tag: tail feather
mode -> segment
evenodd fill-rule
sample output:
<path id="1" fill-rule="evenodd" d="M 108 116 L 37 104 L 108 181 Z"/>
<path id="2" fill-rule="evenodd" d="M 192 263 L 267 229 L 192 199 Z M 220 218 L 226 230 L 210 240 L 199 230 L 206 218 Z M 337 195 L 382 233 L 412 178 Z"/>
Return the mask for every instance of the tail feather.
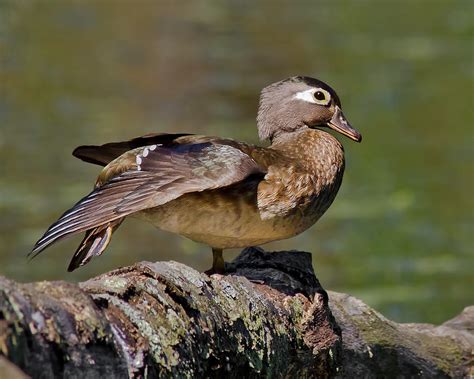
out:
<path id="1" fill-rule="evenodd" d="M 52 224 L 40 239 L 36 243 L 29 255 L 32 259 L 50 245 L 72 234 L 94 229 L 120 219 L 134 211 L 122 212 L 117 212 L 116 207 L 123 199 L 128 194 L 141 184 L 140 181 L 133 178 L 124 178 L 120 181 L 116 182 L 112 181 L 105 185 L 96 189 L 77 203 L 70 209 L 63 214 L 56 222 Z"/>
<path id="2" fill-rule="evenodd" d="M 87 231 L 85 236 L 72 258 L 68 268 L 69 273 L 89 262 L 93 257 L 100 256 L 104 251 L 110 242 L 112 234 L 121 224 L 124 218 L 121 218 Z"/>

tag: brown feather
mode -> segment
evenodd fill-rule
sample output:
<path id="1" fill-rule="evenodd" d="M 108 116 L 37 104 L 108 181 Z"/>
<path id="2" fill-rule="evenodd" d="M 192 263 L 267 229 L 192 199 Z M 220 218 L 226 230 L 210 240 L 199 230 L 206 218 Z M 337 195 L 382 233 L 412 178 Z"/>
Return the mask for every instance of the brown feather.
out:
<path id="1" fill-rule="evenodd" d="M 180 145 L 169 147 L 153 146 L 132 150 L 106 167 L 100 176 L 95 189 L 59 218 L 38 241 L 30 254 L 34 256 L 53 243 L 71 234 L 93 229 L 121 218 L 129 214 L 164 204 L 186 193 L 224 187 L 243 180 L 251 175 L 265 172 L 253 159 L 240 150 L 231 146 L 207 142 L 198 144 Z"/>
<path id="2" fill-rule="evenodd" d="M 191 135 L 186 133 L 179 134 L 158 133 L 154 134 L 150 134 L 125 141 L 107 143 L 99 146 L 91 145 L 85 145 L 77 147 L 72 154 L 76 157 L 86 162 L 104 166 L 121 155 L 128 151 L 139 147 L 156 144 L 159 144 L 167 146 L 174 144 L 176 139 L 181 137 Z"/>
<path id="3" fill-rule="evenodd" d="M 85 236 L 72 258 L 67 270 L 71 272 L 89 262 L 93 257 L 101 255 L 109 244 L 113 233 L 125 219 L 121 218 L 116 220 L 94 228 L 87 231 Z"/>

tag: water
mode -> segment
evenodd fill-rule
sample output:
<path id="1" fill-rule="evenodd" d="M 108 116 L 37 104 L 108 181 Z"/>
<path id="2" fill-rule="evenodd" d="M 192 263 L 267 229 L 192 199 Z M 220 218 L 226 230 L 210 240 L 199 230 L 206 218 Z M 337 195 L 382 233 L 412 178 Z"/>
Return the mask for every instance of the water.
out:
<path id="1" fill-rule="evenodd" d="M 296 238 L 267 245 L 266 249 L 298 249 L 312 251 L 314 268 L 325 288 L 352 293 L 396 321 L 441 322 L 457 314 L 465 306 L 473 303 L 473 173 L 473 3 L 440 1 L 260 2 L 258 7 L 252 2 L 117 2 L 3 1 L 0 5 L 0 183 L 0 274 L 22 281 L 45 280 L 83 280 L 103 272 L 141 260 L 176 260 L 203 270 L 212 264 L 209 249 L 186 239 L 154 230 L 151 226 L 134 220 L 125 221 L 104 256 L 70 275 L 65 270 L 80 236 L 56 245 L 30 264 L 24 257 L 49 224 L 91 188 L 100 167 L 86 164 L 69 155 L 75 146 L 121 140 L 151 132 L 190 132 L 229 137 L 257 143 L 255 116 L 259 90 L 266 84 L 297 74 L 311 75 L 329 82 L 339 93 L 348 119 L 365 136 L 361 145 L 342 138 L 346 149 L 347 167 L 343 186 L 333 206 L 316 226 Z M 236 251 L 225 253 L 229 260 Z"/>

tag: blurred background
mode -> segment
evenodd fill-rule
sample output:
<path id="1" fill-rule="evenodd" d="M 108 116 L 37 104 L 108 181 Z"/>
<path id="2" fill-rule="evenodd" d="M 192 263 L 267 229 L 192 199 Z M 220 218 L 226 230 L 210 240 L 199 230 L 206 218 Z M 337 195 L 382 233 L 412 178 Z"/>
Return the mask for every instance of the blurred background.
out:
<path id="1" fill-rule="evenodd" d="M 105 271 L 142 260 L 176 260 L 204 271 L 212 265 L 209 248 L 178 236 L 153 229 L 150 225 L 130 218 L 122 225 L 105 254 L 72 274 L 64 271 L 82 235 L 59 243 L 30 263 L 24 258 L 38 238 L 55 219 L 90 190 L 100 169 L 70 156 L 76 145 L 120 141 L 151 132 L 187 132 L 222 136 L 258 143 L 255 120 L 259 91 L 265 85 L 299 73 L 326 80 L 340 95 L 347 118 L 365 136 L 362 145 L 338 136 L 346 148 L 347 167 L 343 185 L 333 206 L 313 228 L 295 238 L 266 245 L 269 250 L 298 249 L 312 252 L 314 269 L 325 288 L 355 295 L 396 321 L 441 323 L 474 302 L 473 201 L 473 59 L 474 1 L 263 1 L 258 3 L 242 1 L 0 1 L 0 274 L 21 281 L 48 280 L 84 280 Z M 227 251 L 225 259 L 231 260 L 239 251 Z"/>

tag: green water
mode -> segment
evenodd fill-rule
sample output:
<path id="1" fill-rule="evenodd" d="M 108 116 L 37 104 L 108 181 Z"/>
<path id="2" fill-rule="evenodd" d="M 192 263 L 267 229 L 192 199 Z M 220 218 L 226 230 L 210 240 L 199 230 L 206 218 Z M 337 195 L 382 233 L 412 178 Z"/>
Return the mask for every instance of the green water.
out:
<path id="1" fill-rule="evenodd" d="M 0 274 L 22 281 L 61 279 L 76 281 L 141 260 L 177 260 L 202 270 L 211 266 L 209 248 L 153 228 L 136 220 L 127 220 L 115 236 L 105 255 L 70 275 L 65 270 L 80 236 L 58 244 L 29 264 L 24 257 L 49 224 L 91 188 L 100 167 L 85 164 L 69 155 L 75 146 L 121 140 L 151 132 L 188 132 L 225 136 L 257 143 L 255 117 L 259 90 L 266 84 L 297 74 L 311 75 L 329 82 L 339 93 L 348 119 L 365 136 L 362 145 L 341 138 L 346 148 L 347 167 L 343 186 L 333 206 L 316 226 L 298 237 L 268 245 L 267 249 L 300 249 L 312 252 L 315 270 L 326 288 L 356 295 L 391 318 L 401 321 L 441 322 L 460 312 L 464 306 L 474 303 L 473 205 L 473 1 L 329 1 L 200 2 L 102 1 L 0 1 L 0 232 Z M 228 251 L 227 259 L 237 254 Z"/>

